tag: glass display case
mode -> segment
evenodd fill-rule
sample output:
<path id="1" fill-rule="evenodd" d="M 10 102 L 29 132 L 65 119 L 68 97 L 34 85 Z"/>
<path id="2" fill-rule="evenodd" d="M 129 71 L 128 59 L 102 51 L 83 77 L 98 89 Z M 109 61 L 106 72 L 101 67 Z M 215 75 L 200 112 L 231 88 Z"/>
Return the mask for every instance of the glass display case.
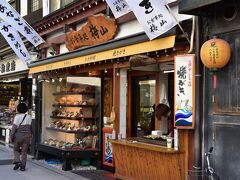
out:
<path id="1" fill-rule="evenodd" d="M 94 77 L 67 77 L 65 78 L 60 78 L 57 80 L 50 80 L 50 82 L 44 82 L 42 88 L 42 129 L 41 140 L 37 151 L 51 154 L 56 156 L 60 156 L 64 161 L 63 170 L 71 170 L 71 160 L 75 158 L 93 159 L 97 160 L 99 157 L 101 135 L 101 124 L 100 119 L 101 111 L 100 107 L 101 97 L 101 79 Z"/>

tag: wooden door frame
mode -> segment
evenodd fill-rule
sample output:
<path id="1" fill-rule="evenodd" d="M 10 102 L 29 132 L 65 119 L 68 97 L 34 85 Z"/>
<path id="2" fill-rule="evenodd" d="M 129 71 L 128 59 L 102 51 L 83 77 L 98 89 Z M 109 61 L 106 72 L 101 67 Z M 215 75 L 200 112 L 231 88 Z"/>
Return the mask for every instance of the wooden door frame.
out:
<path id="1" fill-rule="evenodd" d="M 155 91 L 156 93 L 156 97 L 155 104 L 158 104 L 159 102 L 160 93 L 159 82 L 159 72 L 140 71 L 136 71 L 132 70 L 127 72 L 127 92 L 128 96 L 127 97 L 127 105 L 128 103 L 127 110 L 127 137 L 131 137 L 132 133 L 132 110 L 131 106 L 132 102 L 132 86 L 133 78 L 137 77 L 146 76 L 151 76 L 155 78 L 156 82 L 156 87 Z M 155 119 L 155 127 L 159 127 L 159 123 L 156 121 L 156 117 Z"/>

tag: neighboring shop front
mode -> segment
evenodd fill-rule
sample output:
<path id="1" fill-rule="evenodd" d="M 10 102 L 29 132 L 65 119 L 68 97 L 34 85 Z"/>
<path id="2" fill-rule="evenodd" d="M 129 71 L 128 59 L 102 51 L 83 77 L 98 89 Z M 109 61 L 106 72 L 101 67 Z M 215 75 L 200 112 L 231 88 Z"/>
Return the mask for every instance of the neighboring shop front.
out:
<path id="1" fill-rule="evenodd" d="M 32 80 L 28 75 L 28 70 L 22 63 L 15 55 L 10 55 L 12 56 L 4 56 L 2 61 L 1 59 L 0 64 L 0 123 L 1 135 L 0 133 L 1 142 L 5 144 L 9 144 L 10 143 L 9 139 L 9 135 L 14 118 L 15 114 L 17 113 L 16 111 L 16 107 L 18 103 L 18 102 L 23 101 L 27 103 L 29 108 L 31 108 L 32 98 L 32 93 L 31 95 L 32 87 Z"/>
<path id="2" fill-rule="evenodd" d="M 202 130 L 200 133 L 202 148 L 201 159 L 196 159 L 203 168 L 207 166 L 204 154 L 206 152 L 213 146 L 210 162 L 215 170 L 220 179 L 239 179 L 240 175 L 239 167 L 240 168 L 239 154 L 240 146 L 239 140 L 240 132 L 240 112 L 239 105 L 240 101 L 239 88 L 239 69 L 240 65 L 239 56 L 239 39 L 240 27 L 238 23 L 240 18 L 239 9 L 239 1 L 230 1 L 227 2 L 222 0 L 203 1 L 197 0 L 193 6 L 192 1 L 186 0 L 181 0 L 179 12 L 187 14 L 193 14 L 199 16 L 199 26 L 197 26 L 200 32 L 205 32 L 203 36 L 199 36 L 200 40 L 198 46 L 201 47 L 206 42 L 212 40 L 213 47 L 217 50 L 211 54 L 207 52 L 207 48 L 204 53 L 209 57 L 214 56 L 212 65 L 223 64 L 221 67 L 213 69 L 209 68 L 206 60 L 202 59 L 204 65 L 203 75 L 204 85 L 203 94 L 203 119 L 199 125 Z M 221 49 L 224 46 L 218 42 L 225 41 L 227 48 Z M 224 62 L 223 55 L 227 55 Z M 200 52 L 196 51 L 196 55 L 200 54 Z M 208 15 L 204 16 L 206 12 Z M 227 62 L 226 64 L 222 63 Z"/>

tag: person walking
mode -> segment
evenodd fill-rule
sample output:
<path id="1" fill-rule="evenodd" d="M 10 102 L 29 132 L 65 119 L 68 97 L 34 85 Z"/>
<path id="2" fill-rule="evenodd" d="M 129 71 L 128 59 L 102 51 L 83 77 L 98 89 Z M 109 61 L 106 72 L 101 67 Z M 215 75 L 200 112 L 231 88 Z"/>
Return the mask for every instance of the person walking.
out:
<path id="1" fill-rule="evenodd" d="M 14 144 L 14 149 L 13 147 L 14 155 L 14 160 L 13 162 L 15 165 L 13 169 L 14 170 L 16 170 L 20 168 L 21 171 L 25 171 L 27 159 L 27 155 L 28 149 L 30 142 L 32 134 L 32 120 L 31 116 L 27 114 L 28 109 L 26 103 L 22 103 L 22 102 L 17 105 L 17 110 L 18 114 L 16 114 L 12 127 L 11 136 L 11 140 Z M 21 158 L 20 159 L 20 154 L 21 154 Z M 21 149 L 21 153 L 20 152 Z"/>

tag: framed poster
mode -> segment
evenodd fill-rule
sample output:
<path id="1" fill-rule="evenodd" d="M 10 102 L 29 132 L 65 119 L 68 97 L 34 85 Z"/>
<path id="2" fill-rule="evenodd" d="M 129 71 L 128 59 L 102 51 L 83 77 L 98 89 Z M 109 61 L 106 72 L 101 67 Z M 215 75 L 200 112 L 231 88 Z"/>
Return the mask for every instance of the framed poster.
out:
<path id="1" fill-rule="evenodd" d="M 103 164 L 109 166 L 114 167 L 113 152 L 112 145 L 109 140 L 112 139 L 112 130 L 114 129 L 105 127 L 103 129 L 103 158 L 102 156 L 103 160 Z"/>
<path id="2" fill-rule="evenodd" d="M 194 113 L 195 109 L 194 104 L 194 99 L 195 81 L 194 77 L 195 71 L 195 63 L 194 65 L 195 55 L 193 54 L 187 54 L 185 55 L 179 55 L 175 56 L 174 61 L 174 89 L 175 87 L 174 96 L 174 127 L 178 128 L 179 129 L 193 129 L 194 127 Z"/>

